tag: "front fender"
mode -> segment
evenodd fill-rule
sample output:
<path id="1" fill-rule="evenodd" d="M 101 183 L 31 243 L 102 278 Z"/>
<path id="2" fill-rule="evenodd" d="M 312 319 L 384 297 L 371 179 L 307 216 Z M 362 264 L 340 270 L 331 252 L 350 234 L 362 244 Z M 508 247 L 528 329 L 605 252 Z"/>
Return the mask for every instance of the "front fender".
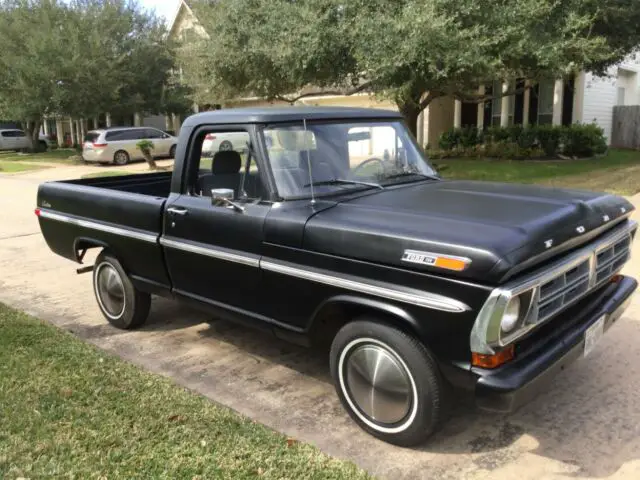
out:
<path id="1" fill-rule="evenodd" d="M 403 308 L 391 303 L 380 300 L 354 295 L 338 295 L 326 299 L 323 303 L 318 306 L 311 317 L 307 331 L 310 332 L 318 327 L 318 322 L 322 320 L 332 309 L 338 308 L 349 316 L 349 320 L 364 314 L 379 314 L 388 322 L 404 330 L 412 333 L 421 339 L 426 338 L 427 332 L 425 328 L 416 319 L 413 315 Z"/>

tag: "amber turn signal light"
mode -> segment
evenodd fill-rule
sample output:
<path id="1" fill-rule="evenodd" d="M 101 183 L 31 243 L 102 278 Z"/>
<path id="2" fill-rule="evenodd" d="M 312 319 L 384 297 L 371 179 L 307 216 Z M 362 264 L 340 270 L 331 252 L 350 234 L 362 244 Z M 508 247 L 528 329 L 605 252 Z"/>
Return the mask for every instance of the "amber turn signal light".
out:
<path id="1" fill-rule="evenodd" d="M 437 257 L 434 262 L 434 266 L 450 270 L 457 271 L 463 271 L 467 266 L 469 262 L 461 259 L 448 257 Z"/>
<path id="2" fill-rule="evenodd" d="M 511 345 L 494 354 L 482 354 L 474 352 L 472 354 L 472 365 L 478 367 L 490 369 L 496 368 L 512 360 L 515 356 L 515 345 Z"/>

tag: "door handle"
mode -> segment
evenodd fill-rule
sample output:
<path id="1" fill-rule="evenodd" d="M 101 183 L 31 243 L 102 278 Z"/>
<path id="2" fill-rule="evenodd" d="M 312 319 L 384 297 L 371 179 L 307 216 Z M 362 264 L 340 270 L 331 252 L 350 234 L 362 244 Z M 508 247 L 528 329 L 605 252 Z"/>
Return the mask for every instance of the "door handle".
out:
<path id="1" fill-rule="evenodd" d="M 184 216 L 188 214 L 188 210 L 186 208 L 176 207 L 169 207 L 168 209 L 167 207 L 167 212 L 173 215 L 177 215 Z"/>

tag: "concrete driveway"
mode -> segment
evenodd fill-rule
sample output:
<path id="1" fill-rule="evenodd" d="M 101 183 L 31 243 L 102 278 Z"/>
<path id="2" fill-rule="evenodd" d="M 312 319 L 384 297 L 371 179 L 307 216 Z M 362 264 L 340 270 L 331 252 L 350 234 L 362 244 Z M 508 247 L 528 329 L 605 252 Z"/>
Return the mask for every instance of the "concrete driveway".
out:
<path id="1" fill-rule="evenodd" d="M 491 415 L 476 411 L 466 400 L 457 402 L 450 422 L 426 445 L 417 449 L 401 449 L 378 441 L 359 430 L 340 407 L 330 380 L 327 357 L 206 316 L 162 299 L 155 299 L 149 323 L 140 331 L 122 332 L 109 326 L 99 312 L 94 299 L 89 275 L 75 275 L 76 265 L 52 254 L 41 237 L 33 211 L 38 183 L 46 179 L 76 177 L 92 167 L 63 167 L 39 172 L 0 177 L 0 300 L 47 320 L 111 352 L 184 385 L 282 432 L 313 444 L 332 455 L 354 461 L 373 474 L 388 478 L 481 479 L 640 478 L 640 307 L 637 295 L 623 319 L 606 335 L 590 358 L 575 364 L 558 376 L 550 390 L 511 416 Z M 640 270 L 638 259 L 627 270 L 635 276 Z"/>

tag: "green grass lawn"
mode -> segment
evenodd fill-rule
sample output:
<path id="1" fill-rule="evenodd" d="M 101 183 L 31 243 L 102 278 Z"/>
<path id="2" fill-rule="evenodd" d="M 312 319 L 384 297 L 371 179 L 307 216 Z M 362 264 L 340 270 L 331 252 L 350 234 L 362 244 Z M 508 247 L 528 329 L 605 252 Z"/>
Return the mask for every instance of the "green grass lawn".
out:
<path id="1" fill-rule="evenodd" d="M 105 171 L 96 172 L 84 175 L 80 178 L 84 179 L 89 178 L 110 177 L 114 176 L 127 175 L 134 173 L 140 173 L 138 172 L 130 172 L 114 170 L 103 170 Z"/>
<path id="2" fill-rule="evenodd" d="M 630 195 L 640 192 L 640 152 L 636 151 L 611 149 L 606 156 L 580 160 L 534 161 L 467 159 L 440 159 L 433 161 L 440 167 L 446 167 L 440 171 L 443 177 L 449 179 L 465 179 L 506 182 L 535 183 L 554 186 L 602 191 L 626 195 Z"/>
<path id="3" fill-rule="evenodd" d="M 110 356 L 50 325 L 0 304 L 0 478 L 166 478 L 170 479 L 245 478 L 306 479 L 368 478 L 366 474 L 353 465 L 327 456 L 311 446 L 288 439 L 284 436 L 180 387 L 165 378 L 147 373 L 132 365 Z"/>
<path id="4" fill-rule="evenodd" d="M 31 170 L 35 170 L 39 169 L 46 168 L 46 166 L 31 164 L 33 163 L 25 163 L 13 161 L 4 161 L 0 156 L 0 173 L 13 173 Z"/>
<path id="5" fill-rule="evenodd" d="M 71 163 L 70 157 L 78 154 L 74 149 L 68 149 L 63 149 L 49 150 L 45 152 L 23 154 L 14 152 L 0 152 L 0 161 L 38 162 L 65 163 Z"/>

